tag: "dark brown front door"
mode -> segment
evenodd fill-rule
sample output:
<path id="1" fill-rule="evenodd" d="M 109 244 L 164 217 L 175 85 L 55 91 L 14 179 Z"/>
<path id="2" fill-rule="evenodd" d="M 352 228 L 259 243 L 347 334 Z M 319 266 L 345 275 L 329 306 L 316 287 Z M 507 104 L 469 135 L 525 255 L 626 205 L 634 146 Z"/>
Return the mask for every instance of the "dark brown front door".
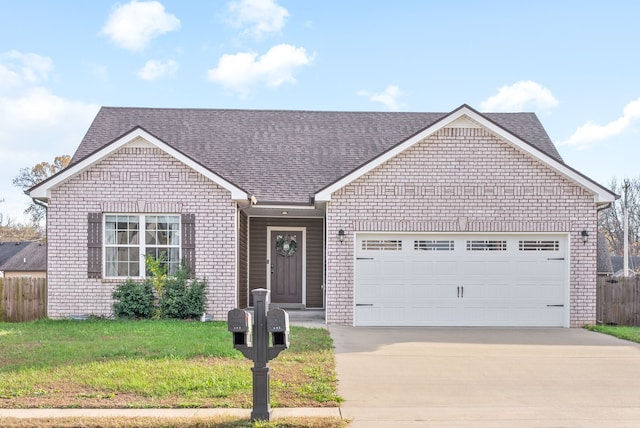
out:
<path id="1" fill-rule="evenodd" d="M 290 231 L 272 231 L 270 239 L 271 244 L 270 257 L 270 275 L 271 303 L 302 303 L 302 275 L 303 259 L 304 255 L 302 246 L 303 242 L 302 230 L 292 230 Z"/>

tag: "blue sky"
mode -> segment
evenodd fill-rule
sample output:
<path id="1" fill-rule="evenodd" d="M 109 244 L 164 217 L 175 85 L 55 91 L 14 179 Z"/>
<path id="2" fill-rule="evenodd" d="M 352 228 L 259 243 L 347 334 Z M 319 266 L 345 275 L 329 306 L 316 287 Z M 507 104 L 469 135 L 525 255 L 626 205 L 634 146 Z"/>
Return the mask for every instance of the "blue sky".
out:
<path id="1" fill-rule="evenodd" d="M 30 200 L 10 183 L 20 169 L 65 154 L 72 154 L 101 105 L 113 106 L 384 111 L 426 111 L 449 112 L 465 103 L 480 111 L 533 111 L 537 114 L 568 165 L 606 186 L 614 175 L 618 179 L 639 177 L 636 157 L 640 154 L 640 1 L 539 0 L 535 2 L 450 0 L 221 0 L 205 2 L 174 0 L 147 1 L 75 0 L 0 0 L 0 163 L 0 212 L 18 221 L 26 221 L 22 214 Z"/>

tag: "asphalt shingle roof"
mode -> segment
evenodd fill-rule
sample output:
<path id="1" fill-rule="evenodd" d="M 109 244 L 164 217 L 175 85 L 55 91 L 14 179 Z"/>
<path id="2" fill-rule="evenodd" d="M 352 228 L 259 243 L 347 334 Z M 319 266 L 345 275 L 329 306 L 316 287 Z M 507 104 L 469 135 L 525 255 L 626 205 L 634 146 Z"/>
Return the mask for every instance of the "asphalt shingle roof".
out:
<path id="1" fill-rule="evenodd" d="M 308 204 L 313 194 L 442 118 L 450 113 L 384 112 L 350 112 L 192 109 L 132 108 L 102 107 L 73 157 L 71 164 L 76 163 L 137 127 L 142 128 L 218 175 L 251 194 L 255 194 L 261 202 L 279 202 Z M 534 113 L 484 113 L 485 117 L 562 163 L 562 159 Z"/>
<path id="2" fill-rule="evenodd" d="M 26 241 L 22 242 L 6 242 L 0 244 L 0 271 L 46 271 L 46 260 L 47 249 L 46 245 L 36 241 Z"/>

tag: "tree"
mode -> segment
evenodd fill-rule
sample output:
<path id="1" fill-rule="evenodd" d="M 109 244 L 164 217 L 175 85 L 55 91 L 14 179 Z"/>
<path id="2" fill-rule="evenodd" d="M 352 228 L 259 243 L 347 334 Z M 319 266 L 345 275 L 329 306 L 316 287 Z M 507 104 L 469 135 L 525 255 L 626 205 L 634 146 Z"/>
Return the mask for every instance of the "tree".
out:
<path id="1" fill-rule="evenodd" d="M 27 225 L 16 223 L 10 218 L 4 223 L 0 223 L 0 242 L 28 241 L 39 240 L 43 238 L 43 233 L 42 229 L 34 225 Z"/>
<path id="2" fill-rule="evenodd" d="M 24 168 L 20 169 L 19 174 L 13 180 L 13 185 L 22 189 L 26 190 L 34 186 L 67 167 L 71 160 L 69 155 L 56 156 L 53 163 L 43 162 L 39 163 L 31 168 Z M 25 211 L 30 217 L 33 225 L 39 225 L 46 215 L 46 209 L 33 201 Z"/>
<path id="3" fill-rule="evenodd" d="M 41 240 L 44 236 L 43 229 L 36 225 L 27 225 L 16 223 L 10 216 L 5 216 L 0 212 L 0 242 L 25 241 Z M 0 199 L 0 203 L 4 203 L 4 199 Z"/>
<path id="4" fill-rule="evenodd" d="M 599 227 L 599 231 L 604 234 L 608 246 L 611 253 L 615 255 L 623 255 L 624 241 L 624 229 L 623 225 L 624 219 L 623 209 L 625 197 L 624 194 L 624 182 L 619 183 L 615 177 L 611 181 L 609 187 L 613 192 L 621 196 L 621 198 L 613 202 L 610 208 L 601 210 L 598 217 Z M 627 198 L 629 206 L 628 222 L 629 230 L 629 252 L 630 256 L 637 256 L 640 250 L 640 177 L 634 179 L 624 180 L 628 181 Z"/>

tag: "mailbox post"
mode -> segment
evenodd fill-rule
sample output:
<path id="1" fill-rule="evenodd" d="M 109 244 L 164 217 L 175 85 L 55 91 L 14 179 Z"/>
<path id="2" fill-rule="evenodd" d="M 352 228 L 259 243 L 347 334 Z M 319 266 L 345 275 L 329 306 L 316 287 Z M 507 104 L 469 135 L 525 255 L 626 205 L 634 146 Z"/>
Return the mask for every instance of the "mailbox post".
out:
<path id="1" fill-rule="evenodd" d="M 267 312 L 269 301 L 269 291 L 265 289 L 257 289 L 252 291 L 254 306 L 253 325 L 251 314 L 247 311 L 237 308 L 228 312 L 228 330 L 233 333 L 233 340 L 234 348 L 240 351 L 245 357 L 254 361 L 253 374 L 253 409 L 251 415 L 251 421 L 264 420 L 269 422 L 271 414 L 270 404 L 269 373 L 268 360 L 275 358 L 281 351 L 289 348 L 289 320 L 288 315 L 283 309 L 273 309 Z"/>

